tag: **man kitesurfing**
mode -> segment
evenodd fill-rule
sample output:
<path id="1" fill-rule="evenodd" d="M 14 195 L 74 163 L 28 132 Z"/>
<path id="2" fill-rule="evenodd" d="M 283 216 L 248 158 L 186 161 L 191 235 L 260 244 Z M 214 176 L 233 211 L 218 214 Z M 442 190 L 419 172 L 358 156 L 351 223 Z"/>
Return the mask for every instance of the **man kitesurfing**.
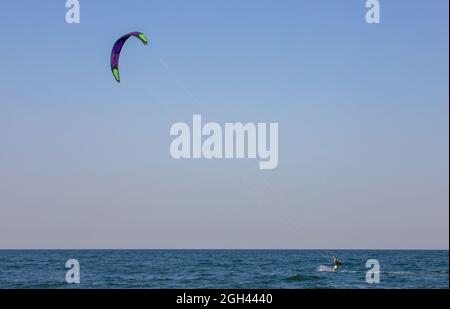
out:
<path id="1" fill-rule="evenodd" d="M 337 268 L 343 264 L 341 263 L 343 263 L 341 259 L 338 259 L 335 257 L 334 256 L 332 261 L 333 263 L 333 272 L 336 272 Z"/>

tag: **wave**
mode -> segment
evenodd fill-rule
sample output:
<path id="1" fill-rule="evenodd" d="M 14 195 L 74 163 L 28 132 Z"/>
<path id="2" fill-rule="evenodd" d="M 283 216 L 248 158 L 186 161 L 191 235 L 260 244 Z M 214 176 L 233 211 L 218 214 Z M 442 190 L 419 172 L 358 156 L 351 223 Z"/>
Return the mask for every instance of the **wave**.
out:
<path id="1" fill-rule="evenodd" d="M 331 267 L 324 265 L 320 265 L 317 269 L 317 271 L 322 272 L 334 272 L 332 267 Z"/>
<path id="2" fill-rule="evenodd" d="M 391 274 L 406 275 L 412 275 L 415 273 L 411 271 L 389 271 L 385 273 Z"/>
<path id="3" fill-rule="evenodd" d="M 359 271 L 353 270 L 347 270 L 345 269 L 340 272 L 345 273 L 356 273 Z"/>
<path id="4" fill-rule="evenodd" d="M 436 273 L 440 273 L 444 274 L 447 273 L 448 275 L 449 271 L 450 270 L 435 270 L 431 272 Z"/>

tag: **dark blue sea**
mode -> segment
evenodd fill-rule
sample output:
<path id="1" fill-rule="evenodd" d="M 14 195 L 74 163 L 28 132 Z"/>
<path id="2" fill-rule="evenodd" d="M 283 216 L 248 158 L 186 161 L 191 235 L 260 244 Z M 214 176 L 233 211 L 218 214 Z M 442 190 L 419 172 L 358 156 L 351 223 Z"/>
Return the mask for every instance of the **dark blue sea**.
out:
<path id="1" fill-rule="evenodd" d="M 0 288 L 134 288 L 328 288 L 449 288 L 449 251 L 408 251 L 310 250 L 0 250 Z M 69 258 L 78 260 L 80 267 L 80 284 L 68 284 L 65 279 L 68 269 L 64 266 Z M 367 259 L 376 259 L 379 263 L 379 283 L 366 283 L 366 263 Z M 331 272 L 330 256 L 338 256 L 345 263 L 335 272 Z"/>

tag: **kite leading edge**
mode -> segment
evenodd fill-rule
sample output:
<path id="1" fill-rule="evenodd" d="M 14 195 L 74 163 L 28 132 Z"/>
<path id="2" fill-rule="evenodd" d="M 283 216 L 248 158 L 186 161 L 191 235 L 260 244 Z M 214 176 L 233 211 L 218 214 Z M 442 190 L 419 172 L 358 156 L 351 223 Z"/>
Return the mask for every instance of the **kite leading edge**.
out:
<path id="1" fill-rule="evenodd" d="M 147 45 L 149 41 L 147 37 L 144 33 L 140 32 L 131 32 L 127 34 L 126 34 L 117 40 L 113 46 L 111 53 L 111 57 L 110 62 L 111 66 L 111 70 L 116 81 L 120 83 L 119 64 L 119 60 L 122 48 L 126 41 L 131 37 L 137 37 L 143 44 Z"/>

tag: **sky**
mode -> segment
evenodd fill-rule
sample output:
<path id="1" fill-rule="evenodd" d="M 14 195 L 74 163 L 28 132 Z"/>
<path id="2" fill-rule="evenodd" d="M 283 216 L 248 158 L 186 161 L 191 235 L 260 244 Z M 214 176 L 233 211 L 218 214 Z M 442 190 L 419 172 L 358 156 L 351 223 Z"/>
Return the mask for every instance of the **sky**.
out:
<path id="1" fill-rule="evenodd" d="M 365 1 L 255 1 L 137 1 L 81 1 L 81 24 L 66 24 L 65 1 L 40 1 L 8 0 L 0 4 L 0 248 L 208 248 L 449 249 L 449 80 L 448 1 L 381 1 L 381 24 L 365 23 Z M 191 123 L 193 114 L 201 114 L 204 122 L 279 122 L 279 163 L 275 170 L 259 170 L 257 160 L 173 160 L 169 151 L 171 125 L 176 122 Z M 113 41 L 129 31 L 144 31 L 151 41 L 147 47 L 131 39 L 124 48 L 120 62 L 121 84 L 115 82 L 108 64 Z"/>

